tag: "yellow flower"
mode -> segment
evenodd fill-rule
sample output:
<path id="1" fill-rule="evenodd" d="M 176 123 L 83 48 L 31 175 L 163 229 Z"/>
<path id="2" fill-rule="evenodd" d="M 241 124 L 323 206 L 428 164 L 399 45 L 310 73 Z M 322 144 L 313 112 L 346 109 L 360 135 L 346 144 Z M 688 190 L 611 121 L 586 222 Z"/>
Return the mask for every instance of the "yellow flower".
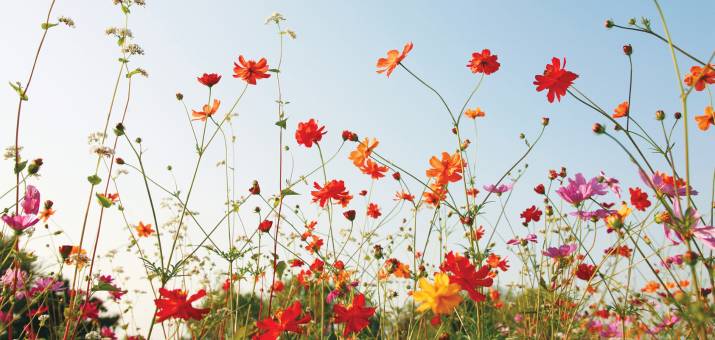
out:
<path id="1" fill-rule="evenodd" d="M 461 287 L 457 284 L 450 284 L 448 275 L 442 273 L 436 273 L 434 280 L 434 284 L 432 284 L 425 278 L 419 279 L 419 286 L 420 290 L 415 292 L 413 296 L 416 302 L 420 303 L 416 311 L 422 312 L 431 309 L 436 314 L 447 314 L 451 313 L 455 306 L 461 302 L 462 298 L 459 294 Z"/>

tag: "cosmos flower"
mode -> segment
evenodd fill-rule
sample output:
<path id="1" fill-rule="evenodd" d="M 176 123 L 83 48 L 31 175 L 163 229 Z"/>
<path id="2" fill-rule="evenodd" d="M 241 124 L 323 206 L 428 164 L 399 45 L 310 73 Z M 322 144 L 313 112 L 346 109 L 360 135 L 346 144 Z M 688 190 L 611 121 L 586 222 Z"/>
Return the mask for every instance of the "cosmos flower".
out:
<path id="1" fill-rule="evenodd" d="M 215 73 L 209 73 L 211 74 L 204 73 L 202 76 L 197 78 L 198 82 L 210 88 L 215 85 L 220 81 L 221 77 L 222 76 Z"/>
<path id="2" fill-rule="evenodd" d="M 485 75 L 489 75 L 499 70 L 501 64 L 497 61 L 498 57 L 497 55 L 492 55 L 490 49 L 483 49 L 481 53 L 477 52 L 472 53 L 472 58 L 466 66 L 474 73 L 484 73 Z"/>
<path id="3" fill-rule="evenodd" d="M 574 179 L 568 178 L 569 182 L 567 186 L 563 186 L 557 189 L 556 191 L 559 196 L 567 202 L 576 206 L 595 195 L 602 195 L 606 194 L 606 185 L 599 183 L 598 178 L 595 177 L 587 182 L 581 173 L 577 173 Z"/>
<path id="4" fill-rule="evenodd" d="M 376 307 L 365 307 L 365 296 L 362 294 L 356 294 L 349 306 L 345 306 L 338 304 L 333 307 L 334 319 L 334 323 L 345 324 L 345 328 L 343 334 L 346 337 L 352 333 L 358 333 L 369 325 L 369 318 L 375 314 Z"/>
<path id="5" fill-rule="evenodd" d="M 431 309 L 434 314 L 450 314 L 456 306 L 462 301 L 462 297 L 458 294 L 461 289 L 460 284 L 451 283 L 448 275 L 440 272 L 435 274 L 434 279 L 434 283 L 430 283 L 427 278 L 421 278 L 418 283 L 420 289 L 412 294 L 415 301 L 419 303 L 417 311 L 422 312 Z"/>
<path id="6" fill-rule="evenodd" d="M 331 199 L 336 201 L 344 207 L 346 207 L 349 202 L 353 197 L 349 193 L 345 187 L 344 181 L 340 180 L 331 180 L 322 187 L 315 181 L 314 184 L 315 191 L 311 191 L 311 195 L 313 196 L 313 202 L 319 202 L 321 209 Z"/>
<path id="7" fill-rule="evenodd" d="M 239 63 L 234 63 L 234 67 L 233 69 L 234 73 L 233 78 L 240 78 L 246 82 L 251 85 L 256 85 L 256 79 L 262 79 L 269 78 L 271 74 L 267 74 L 268 70 L 269 70 L 266 58 L 262 58 L 257 62 L 254 60 L 248 60 L 247 62 L 241 54 L 239 57 Z"/>
<path id="8" fill-rule="evenodd" d="M 673 177 L 659 171 L 655 171 L 653 175 L 649 177 L 643 170 L 639 170 L 639 174 L 644 183 L 657 192 L 662 193 L 670 197 L 681 196 L 686 196 L 686 182 L 681 178 L 675 179 Z M 690 195 L 696 195 L 699 193 L 691 187 L 690 191 Z"/>
<path id="9" fill-rule="evenodd" d="M 303 145 L 308 148 L 312 147 L 313 143 L 317 144 L 327 132 L 324 130 L 326 126 L 321 126 L 319 127 L 317 123 L 314 119 L 310 119 L 309 121 L 305 122 L 299 122 L 296 130 L 295 135 L 296 140 L 299 145 Z"/>
<path id="10" fill-rule="evenodd" d="M 205 104 L 200 111 L 192 110 L 192 115 L 193 119 L 191 120 L 195 120 L 206 121 L 210 117 L 216 113 L 221 103 L 219 99 L 214 99 L 212 105 Z"/>
<path id="11" fill-rule="evenodd" d="M 284 333 L 289 332 L 299 334 L 303 333 L 302 332 L 301 326 L 310 322 L 312 317 L 308 314 L 306 314 L 301 317 L 302 311 L 301 301 L 295 301 L 292 305 L 286 308 L 282 311 L 272 318 L 266 318 L 257 322 L 256 325 L 260 333 L 252 339 L 257 340 L 275 340 Z"/>
<path id="12" fill-rule="evenodd" d="M 705 110 L 703 115 L 697 115 L 694 117 L 697 123 L 699 129 L 703 131 L 707 131 L 711 125 L 715 125 L 715 112 L 712 106 L 706 106 Z"/>
<path id="13" fill-rule="evenodd" d="M 574 243 L 575 244 L 566 244 L 559 247 L 549 247 L 546 251 L 542 251 L 542 255 L 555 259 L 561 258 L 569 256 L 576 250 L 578 246 Z"/>
<path id="14" fill-rule="evenodd" d="M 550 103 L 553 103 L 555 97 L 560 102 L 561 97 L 565 95 L 568 88 L 572 85 L 574 80 L 578 78 L 578 75 L 565 69 L 566 63 L 565 57 L 563 60 L 563 69 L 560 60 L 557 58 L 552 58 L 551 64 L 547 64 L 542 75 L 536 75 L 533 84 L 537 86 L 536 91 L 540 92 L 548 89 L 547 98 Z"/>
<path id="15" fill-rule="evenodd" d="M 478 291 L 479 287 L 490 287 L 493 283 L 493 279 L 489 276 L 490 272 L 488 265 L 482 266 L 479 270 L 465 257 L 450 251 L 445 257 L 444 262 L 440 265 L 440 270 L 449 273 L 449 278 L 450 282 L 456 283 L 464 290 L 468 292 L 469 296 L 473 301 L 478 302 L 485 300 L 485 296 Z"/>
<path id="16" fill-rule="evenodd" d="M 494 193 L 498 195 L 502 194 L 512 189 L 513 185 L 514 184 L 501 184 L 497 186 L 498 185 L 492 184 L 488 184 L 490 185 L 484 185 L 483 188 L 487 191 L 491 193 Z"/>
<path id="17" fill-rule="evenodd" d="M 156 322 L 160 323 L 168 319 L 175 318 L 186 320 L 192 319 L 195 320 L 200 320 L 209 312 L 209 308 L 201 309 L 193 308 L 192 303 L 207 295 L 204 289 L 200 290 L 189 297 L 187 292 L 180 289 L 169 290 L 164 288 L 159 288 L 160 297 L 154 300 L 157 309 L 156 314 Z"/>
<path id="18" fill-rule="evenodd" d="M 377 73 L 382 73 L 386 72 L 386 76 L 389 77 L 394 70 L 408 54 L 412 50 L 413 46 L 412 42 L 408 42 L 404 47 L 402 53 L 395 49 L 387 52 L 387 58 L 379 58 L 377 62 Z"/>
<path id="19" fill-rule="evenodd" d="M 430 178 L 434 178 L 436 185 L 443 185 L 461 180 L 464 163 L 459 152 L 456 152 L 452 155 L 446 152 L 442 152 L 440 161 L 436 156 L 431 157 L 429 161 L 431 168 L 426 171 L 426 176 Z"/>
<path id="20" fill-rule="evenodd" d="M 684 79 L 684 83 L 689 86 L 694 87 L 696 91 L 703 91 L 708 84 L 715 84 L 715 70 L 713 65 L 709 65 L 704 67 L 699 66 L 695 66 L 691 67 L 690 72 Z"/>

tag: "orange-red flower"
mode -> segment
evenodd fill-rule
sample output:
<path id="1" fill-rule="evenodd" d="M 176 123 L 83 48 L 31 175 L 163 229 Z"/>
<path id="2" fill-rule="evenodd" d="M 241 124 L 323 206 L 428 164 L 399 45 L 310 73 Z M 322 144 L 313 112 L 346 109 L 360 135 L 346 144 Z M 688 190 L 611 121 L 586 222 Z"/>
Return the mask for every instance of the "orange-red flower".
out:
<path id="1" fill-rule="evenodd" d="M 715 84 L 715 70 L 713 65 L 709 65 L 704 67 L 696 66 L 691 67 L 690 73 L 685 76 L 684 82 L 689 86 L 694 87 L 696 91 L 703 91 L 708 84 Z"/>
<path id="2" fill-rule="evenodd" d="M 614 118 L 619 118 L 623 117 L 628 116 L 629 112 L 629 101 L 625 101 L 621 103 L 614 110 L 614 114 L 611 116 Z"/>
<path id="3" fill-rule="evenodd" d="M 596 266 L 590 264 L 582 263 L 577 266 L 577 269 L 575 273 L 578 278 L 585 281 L 589 281 L 594 275 L 596 270 Z"/>
<path id="4" fill-rule="evenodd" d="M 475 109 L 467 109 L 464 113 L 468 118 L 475 119 L 478 117 L 483 117 L 485 116 L 485 112 L 480 108 L 478 107 Z"/>
<path id="5" fill-rule="evenodd" d="M 213 73 L 209 74 L 205 73 L 201 76 L 196 79 L 202 84 L 210 88 L 219 82 L 222 76 L 215 73 Z"/>
<path id="6" fill-rule="evenodd" d="M 426 190 L 423 194 L 423 201 L 426 203 L 431 205 L 435 207 L 439 206 L 440 202 L 446 198 L 447 191 L 445 189 L 442 185 L 438 185 L 432 184 L 434 185 L 430 185 L 429 190 Z"/>
<path id="7" fill-rule="evenodd" d="M 449 183 L 458 181 L 462 179 L 461 172 L 462 174 L 464 164 L 458 151 L 453 156 L 446 152 L 442 152 L 442 159 L 440 160 L 434 155 L 429 161 L 432 168 L 427 170 L 426 173 L 427 177 L 434 178 L 436 183 L 440 185 L 444 185 Z"/>
<path id="8" fill-rule="evenodd" d="M 440 270 L 450 273 L 449 277 L 450 281 L 459 285 L 464 290 L 468 292 L 469 296 L 473 301 L 478 302 L 485 300 L 485 296 L 477 290 L 480 287 L 490 287 L 493 283 L 493 279 L 489 277 L 489 266 L 483 266 L 477 271 L 475 266 L 465 257 L 450 251 L 446 256 L 444 262 L 440 265 Z"/>
<path id="9" fill-rule="evenodd" d="M 487 264 L 492 268 L 498 268 L 502 270 L 503 271 L 507 271 L 509 267 L 507 260 L 508 259 L 503 259 L 498 255 L 497 255 L 493 253 L 488 256 L 487 260 Z"/>
<path id="10" fill-rule="evenodd" d="M 304 248 L 307 250 L 312 254 L 319 251 L 322 246 L 325 243 L 322 239 L 315 235 L 311 235 L 312 239 L 311 242 Z"/>
<path id="11" fill-rule="evenodd" d="M 160 323 L 167 319 L 173 318 L 177 318 L 185 320 L 193 319 L 196 320 L 201 320 L 205 314 L 209 312 L 209 308 L 201 309 L 194 308 L 191 304 L 195 301 L 200 299 L 206 295 L 205 289 L 200 290 L 195 294 L 188 297 L 187 292 L 180 289 L 168 290 L 164 288 L 159 288 L 160 298 L 154 300 L 157 308 L 156 315 L 156 322 Z"/>
<path id="12" fill-rule="evenodd" d="M 552 103 L 555 97 L 560 102 L 561 97 L 565 95 L 568 88 L 572 85 L 574 80 L 578 78 L 578 75 L 565 69 L 566 64 L 565 57 L 563 60 L 563 68 L 559 59 L 554 57 L 552 60 L 551 64 L 546 65 L 545 69 L 542 75 L 536 75 L 533 84 L 537 86 L 536 90 L 540 92 L 546 89 L 548 90 L 547 97 L 548 101 Z"/>
<path id="13" fill-rule="evenodd" d="M 367 215 L 375 219 L 379 218 L 381 216 L 381 212 L 379 207 L 377 204 L 373 203 L 369 203 L 367 210 Z"/>
<path id="14" fill-rule="evenodd" d="M 362 294 L 356 294 L 353 298 L 352 303 L 347 307 L 337 303 L 333 308 L 334 314 L 334 323 L 345 323 L 345 328 L 343 334 L 346 337 L 352 333 L 358 333 L 363 329 L 368 326 L 370 317 L 374 315 L 376 308 L 374 307 L 365 307 L 365 296 Z"/>
<path id="15" fill-rule="evenodd" d="M 703 131 L 707 131 L 711 125 L 715 125 L 715 112 L 712 106 L 707 106 L 703 115 L 698 115 L 694 117 L 696 121 L 699 129 Z"/>
<path id="16" fill-rule="evenodd" d="M 331 199 L 336 201 L 344 207 L 348 205 L 349 201 L 353 198 L 345 188 L 344 181 L 340 180 L 332 180 L 321 187 L 316 181 L 314 184 L 315 191 L 311 191 L 311 195 L 313 196 L 313 202 L 319 202 L 320 207 L 324 207 L 327 201 Z"/>
<path id="17" fill-rule="evenodd" d="M 650 281 L 646 283 L 646 284 L 641 290 L 642 292 L 649 293 L 653 293 L 660 289 L 660 284 L 657 282 L 654 281 Z"/>
<path id="18" fill-rule="evenodd" d="M 403 200 L 413 202 L 415 197 L 407 192 L 402 191 L 398 191 L 396 194 L 396 198 L 395 199 L 396 201 Z"/>
<path id="19" fill-rule="evenodd" d="M 381 166 L 376 162 L 368 158 L 365 163 L 360 168 L 361 172 L 369 176 L 373 179 L 378 179 L 384 177 L 385 173 L 389 169 L 385 166 Z"/>
<path id="20" fill-rule="evenodd" d="M 147 237 L 153 234 L 155 232 L 152 228 L 152 224 L 144 224 L 144 223 L 140 221 L 138 225 L 134 227 L 139 237 Z"/>
<path id="21" fill-rule="evenodd" d="M 374 149 L 379 145 L 379 140 L 375 139 L 370 140 L 369 138 L 365 138 L 363 142 L 360 142 L 355 150 L 351 152 L 348 158 L 353 161 L 354 165 L 359 168 L 362 167 L 365 162 L 370 156 Z"/>
<path id="22" fill-rule="evenodd" d="M 472 58 L 467 65 L 473 73 L 484 73 L 485 75 L 489 75 L 495 72 L 499 69 L 500 63 L 496 60 L 498 59 L 497 55 L 492 55 L 490 49 L 483 49 L 482 53 L 476 52 L 472 53 Z"/>
<path id="23" fill-rule="evenodd" d="M 217 112 L 221 102 L 217 99 L 214 99 L 212 105 L 205 104 L 202 109 L 201 111 L 192 110 L 192 114 L 193 120 L 195 120 L 206 121 L 208 117 L 210 117 Z"/>
<path id="24" fill-rule="evenodd" d="M 301 325 L 311 322 L 311 317 L 308 313 L 301 317 L 302 309 L 300 301 L 295 301 L 292 305 L 277 313 L 274 318 L 266 318 L 256 323 L 257 327 L 262 333 L 258 334 L 253 337 L 254 340 L 274 340 L 281 336 L 284 332 L 290 332 L 298 334 L 302 333 Z"/>
<path id="25" fill-rule="evenodd" d="M 321 126 L 319 127 L 317 123 L 313 118 L 308 121 L 299 123 L 295 133 L 295 137 L 298 144 L 302 144 L 308 148 L 312 147 L 313 143 L 317 144 L 327 132 L 324 130 L 326 126 Z"/>
<path id="26" fill-rule="evenodd" d="M 262 58 L 257 62 L 254 60 L 250 60 L 246 61 L 242 55 L 239 58 L 239 64 L 234 62 L 234 73 L 233 78 L 240 78 L 252 85 L 256 85 L 256 80 L 259 79 L 269 78 L 271 74 L 267 74 L 268 70 L 268 66 L 266 58 Z"/>
<path id="27" fill-rule="evenodd" d="M 648 195 L 639 188 L 629 188 L 630 198 L 631 203 L 637 210 L 641 211 L 645 211 L 652 203 L 648 200 Z"/>
<path id="28" fill-rule="evenodd" d="M 387 52 L 387 58 L 379 58 L 377 62 L 377 66 L 378 68 L 377 73 L 381 73 L 386 72 L 386 76 L 389 77 L 393 71 L 401 62 L 413 48 L 412 42 L 408 42 L 404 47 L 402 53 L 397 50 L 391 50 Z"/>

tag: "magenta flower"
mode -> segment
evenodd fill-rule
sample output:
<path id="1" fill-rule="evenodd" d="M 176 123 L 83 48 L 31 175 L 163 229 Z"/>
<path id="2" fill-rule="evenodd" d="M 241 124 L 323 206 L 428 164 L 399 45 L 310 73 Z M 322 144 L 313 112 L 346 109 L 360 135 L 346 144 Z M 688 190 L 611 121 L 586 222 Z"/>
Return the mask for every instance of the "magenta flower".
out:
<path id="1" fill-rule="evenodd" d="M 685 183 L 682 183 L 682 179 L 677 185 L 677 193 L 676 190 L 676 180 L 662 172 L 656 171 L 650 178 L 646 173 L 639 169 L 639 174 L 644 183 L 652 189 L 659 193 L 662 193 L 670 197 L 681 196 L 686 196 L 686 190 Z M 696 195 L 699 193 L 690 186 L 690 195 Z"/>
<path id="2" fill-rule="evenodd" d="M 694 236 L 706 245 L 712 249 L 715 249 L 715 227 L 711 226 L 705 226 L 700 223 L 700 215 L 695 208 L 687 208 L 685 214 L 683 214 L 678 200 L 674 200 L 673 211 L 674 215 L 670 226 L 668 223 L 663 224 L 665 237 L 675 245 L 680 244 L 684 240 L 681 234 L 675 230 L 672 229 L 672 226 L 676 225 L 683 229 L 688 229 L 692 230 Z"/>
<path id="3" fill-rule="evenodd" d="M 601 181 L 607 185 L 614 193 L 620 200 L 621 195 L 620 194 L 621 190 L 618 179 L 612 178 L 606 176 L 604 171 L 600 171 L 600 177 Z"/>
<path id="4" fill-rule="evenodd" d="M 512 245 L 516 245 L 520 244 L 525 245 L 530 242 L 532 243 L 536 243 L 537 241 L 537 236 L 534 234 L 529 234 L 523 238 L 515 238 L 508 241 L 507 240 L 507 244 Z"/>
<path id="5" fill-rule="evenodd" d="M 39 212 L 40 202 L 40 193 L 34 186 L 28 185 L 21 205 L 25 214 L 30 214 L 35 215 Z"/>
<path id="6" fill-rule="evenodd" d="M 579 211 L 568 213 L 572 216 L 576 216 L 582 220 L 587 221 L 595 219 L 602 219 L 613 214 L 618 211 L 607 209 L 600 209 L 593 211 Z"/>
<path id="7" fill-rule="evenodd" d="M 577 248 L 577 244 L 569 244 L 563 245 L 559 247 L 549 247 L 546 251 L 542 251 L 543 255 L 554 259 L 566 257 L 572 254 Z"/>
<path id="8" fill-rule="evenodd" d="M 17 232 L 21 232 L 39 222 L 39 220 L 36 216 L 32 215 L 16 215 L 4 215 L 0 218 L 11 228 L 17 231 Z"/>
<path id="9" fill-rule="evenodd" d="M 334 300 L 342 295 L 342 293 L 341 291 L 336 289 L 336 290 L 331 291 L 327 296 L 326 299 L 326 303 L 331 304 L 332 304 Z"/>
<path id="10" fill-rule="evenodd" d="M 512 189 L 513 185 L 514 184 L 501 184 L 497 186 L 493 184 L 488 184 L 490 185 L 484 185 L 483 188 L 487 191 L 491 193 L 495 193 L 495 194 L 499 195 Z"/>
<path id="11" fill-rule="evenodd" d="M 53 278 L 49 277 L 43 277 L 36 280 L 33 287 L 30 290 L 30 295 L 34 296 L 38 293 L 51 292 L 58 292 L 64 290 L 64 284 L 62 281 L 58 281 Z"/>
<path id="12" fill-rule="evenodd" d="M 559 196 L 566 201 L 576 206 L 595 195 L 603 195 L 607 193 L 606 189 L 607 186 L 598 182 L 598 178 L 594 177 L 587 182 L 581 173 L 577 173 L 574 179 L 568 178 L 569 182 L 567 186 L 560 187 L 556 191 Z"/>

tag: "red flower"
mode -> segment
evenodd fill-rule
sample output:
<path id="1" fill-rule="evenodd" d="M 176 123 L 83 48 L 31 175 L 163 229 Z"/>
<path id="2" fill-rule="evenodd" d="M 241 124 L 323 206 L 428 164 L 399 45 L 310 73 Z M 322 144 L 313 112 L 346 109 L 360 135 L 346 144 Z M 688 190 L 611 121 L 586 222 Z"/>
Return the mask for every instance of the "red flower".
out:
<path id="1" fill-rule="evenodd" d="M 269 220 L 264 220 L 259 224 L 258 229 L 262 232 L 267 232 L 271 229 L 273 222 Z"/>
<path id="2" fill-rule="evenodd" d="M 81 318 L 82 320 L 87 319 L 95 320 L 99 318 L 99 302 L 97 301 L 93 301 L 89 302 L 85 302 L 81 307 Z"/>
<path id="3" fill-rule="evenodd" d="M 317 123 L 313 118 L 308 121 L 299 123 L 296 131 L 295 136 L 297 143 L 305 146 L 308 148 L 312 147 L 313 143 L 318 143 L 327 132 L 323 130 L 326 128 L 324 126 L 318 127 Z"/>
<path id="4" fill-rule="evenodd" d="M 368 319 L 374 315 L 376 308 L 374 307 L 365 307 L 365 296 L 362 294 L 356 294 L 353 298 L 353 300 L 350 306 L 346 307 L 340 304 L 336 304 L 333 308 L 334 314 L 334 323 L 345 323 L 345 328 L 343 334 L 346 338 L 350 333 L 358 333 L 363 329 L 368 326 L 369 322 Z"/>
<path id="5" fill-rule="evenodd" d="M 545 192 L 545 188 L 543 184 L 538 184 L 538 185 L 534 187 L 534 191 L 538 194 L 539 194 L 543 195 Z"/>
<path id="6" fill-rule="evenodd" d="M 359 168 L 363 174 L 369 175 L 373 179 L 378 179 L 384 177 L 384 173 L 389 169 L 385 166 L 381 166 L 376 162 L 368 158 L 365 163 Z"/>
<path id="7" fill-rule="evenodd" d="M 200 290 L 195 294 L 187 298 L 187 292 L 180 289 L 168 290 L 164 288 L 159 288 L 160 298 L 154 300 L 157 309 L 156 314 L 156 322 L 160 323 L 167 319 L 173 318 L 177 318 L 185 320 L 192 319 L 197 320 L 201 320 L 205 314 L 209 312 L 209 308 L 203 309 L 194 308 L 191 304 L 195 301 L 200 299 L 206 295 L 205 289 Z"/>
<path id="8" fill-rule="evenodd" d="M 449 272 L 449 277 L 450 283 L 456 283 L 464 290 L 468 292 L 469 296 L 473 301 L 478 302 L 485 300 L 485 296 L 477 290 L 480 287 L 490 287 L 493 283 L 493 279 L 489 277 L 490 271 L 489 266 L 483 266 L 477 271 L 474 265 L 465 257 L 450 251 L 445 257 L 445 261 L 441 264 L 440 269 L 444 272 Z"/>
<path id="9" fill-rule="evenodd" d="M 489 75 L 495 72 L 499 69 L 500 63 L 496 60 L 499 58 L 495 55 L 491 55 L 490 49 L 483 49 L 482 53 L 476 52 L 472 53 L 472 58 L 467 66 L 474 73 L 484 73 L 485 75 Z"/>
<path id="10" fill-rule="evenodd" d="M 375 219 L 376 219 L 381 216 L 381 214 L 380 209 L 378 205 L 374 203 L 370 203 L 368 206 L 367 211 L 367 215 Z"/>
<path id="11" fill-rule="evenodd" d="M 279 292 L 283 291 L 284 287 L 284 283 L 281 281 L 277 281 L 272 285 L 271 290 L 271 291 L 275 292 Z"/>
<path id="12" fill-rule="evenodd" d="M 350 200 L 353 198 L 345 188 L 344 181 L 332 180 L 321 187 L 316 181 L 314 184 L 315 191 L 311 191 L 311 195 L 313 196 L 313 202 L 319 202 L 320 207 L 324 207 L 327 201 L 331 199 L 335 200 L 340 203 L 344 207 L 346 207 Z"/>
<path id="13" fill-rule="evenodd" d="M 240 65 L 234 62 L 234 73 L 233 78 L 240 78 L 247 82 L 248 84 L 255 85 L 257 79 L 269 78 L 271 74 L 267 74 L 268 68 L 267 60 L 265 58 L 261 58 L 258 62 L 251 60 L 246 61 L 242 55 L 238 57 Z"/>
<path id="14" fill-rule="evenodd" d="M 215 73 L 211 73 L 211 74 L 204 73 L 202 76 L 197 78 L 200 83 L 210 88 L 215 85 L 220 81 L 221 77 L 222 76 Z"/>
<path id="15" fill-rule="evenodd" d="M 630 197 L 630 201 L 632 205 L 636 207 L 637 210 L 641 211 L 645 211 L 652 203 L 648 200 L 648 193 L 642 192 L 640 188 L 629 188 Z"/>
<path id="16" fill-rule="evenodd" d="M 533 205 L 529 208 L 528 208 L 521 213 L 520 217 L 525 219 L 524 220 L 523 224 L 526 225 L 532 221 L 537 222 L 539 221 L 542 214 L 542 213 L 543 212 Z"/>
<path id="17" fill-rule="evenodd" d="M 298 259 L 293 259 L 291 262 L 291 267 L 300 267 L 305 263 L 302 260 Z"/>
<path id="18" fill-rule="evenodd" d="M 596 266 L 594 265 L 582 263 L 577 266 L 576 276 L 580 279 L 585 281 L 589 281 L 594 275 L 595 274 Z"/>
<path id="19" fill-rule="evenodd" d="M 343 140 L 346 141 L 357 141 L 358 139 L 356 134 L 355 133 L 348 130 L 344 130 L 341 135 Z"/>
<path id="20" fill-rule="evenodd" d="M 551 104 L 554 100 L 554 96 L 559 101 L 566 94 L 566 90 L 570 87 L 575 79 L 578 78 L 578 75 L 565 69 L 566 64 L 565 57 L 563 61 L 563 69 L 560 60 L 556 58 L 552 58 L 552 63 L 547 65 L 542 75 L 536 75 L 533 84 L 537 86 L 537 91 L 539 92 L 548 89 L 547 98 Z"/>
<path id="21" fill-rule="evenodd" d="M 257 327 L 263 333 L 252 336 L 254 340 L 274 340 L 276 339 L 285 332 L 290 332 L 299 334 L 302 333 L 300 326 L 311 321 L 311 317 L 307 314 L 300 318 L 299 319 L 302 309 L 300 301 L 295 301 L 291 306 L 278 313 L 276 317 L 272 318 L 266 318 L 257 322 Z"/>
<path id="22" fill-rule="evenodd" d="M 684 83 L 689 86 L 694 87 L 696 91 L 703 91 L 707 84 L 715 84 L 715 71 L 712 64 L 704 67 L 696 66 L 691 67 L 690 72 L 684 79 Z"/>
<path id="23" fill-rule="evenodd" d="M 312 264 L 310 265 L 309 269 L 314 272 L 319 273 L 323 271 L 325 263 L 321 260 L 317 258 L 316 258 Z"/>

